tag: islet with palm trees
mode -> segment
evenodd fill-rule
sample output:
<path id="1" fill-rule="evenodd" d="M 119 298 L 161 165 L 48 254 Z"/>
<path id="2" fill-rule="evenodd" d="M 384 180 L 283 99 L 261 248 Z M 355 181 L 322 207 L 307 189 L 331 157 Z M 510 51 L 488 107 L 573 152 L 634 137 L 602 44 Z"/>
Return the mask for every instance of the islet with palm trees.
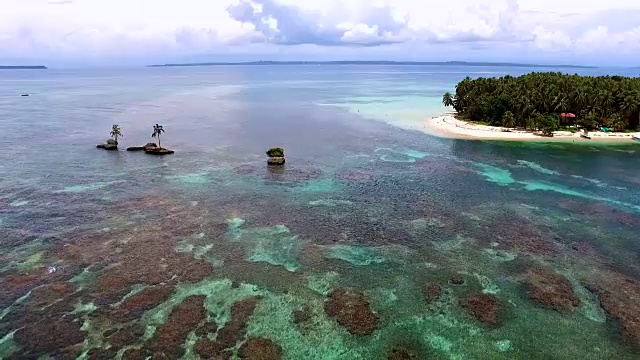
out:
<path id="1" fill-rule="evenodd" d="M 147 154 L 154 155 L 167 155 L 174 154 L 173 150 L 162 147 L 160 137 L 165 131 L 163 126 L 159 124 L 155 124 L 153 127 L 153 132 L 151 135 L 152 138 L 157 139 L 158 143 L 152 142 L 148 143 L 143 146 L 138 146 L 128 147 L 126 151 L 143 151 Z M 105 144 L 101 144 L 97 145 L 97 148 L 101 148 L 107 150 L 118 150 L 118 138 L 123 137 L 123 134 L 118 124 L 114 124 L 110 133 L 112 138 L 107 140 Z"/>
<path id="2" fill-rule="evenodd" d="M 443 95 L 442 102 L 445 107 L 454 107 L 457 119 L 470 122 L 508 129 L 518 128 L 540 133 L 546 136 L 553 136 L 555 131 L 562 130 L 573 132 L 581 130 L 585 133 L 591 131 L 626 133 L 637 131 L 640 121 L 640 78 L 633 78 L 618 76 L 583 76 L 549 72 L 543 73 L 532 73 L 517 77 L 507 75 L 499 78 L 482 78 L 472 79 L 467 77 L 458 83 L 454 94 L 447 92 Z"/>

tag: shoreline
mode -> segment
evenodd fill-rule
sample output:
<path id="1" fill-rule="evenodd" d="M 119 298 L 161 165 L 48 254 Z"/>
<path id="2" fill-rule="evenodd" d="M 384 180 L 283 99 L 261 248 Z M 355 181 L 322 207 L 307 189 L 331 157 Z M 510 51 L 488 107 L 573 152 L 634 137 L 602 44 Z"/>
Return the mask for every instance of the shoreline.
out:
<path id="1" fill-rule="evenodd" d="M 589 133 L 590 139 L 581 138 L 579 132 L 573 133 L 566 131 L 555 131 L 553 137 L 546 137 L 538 135 L 530 131 L 518 129 L 510 129 L 510 131 L 502 131 L 506 128 L 475 124 L 456 119 L 453 113 L 448 113 L 443 115 L 430 118 L 425 120 L 422 125 L 423 130 L 433 135 L 448 138 L 478 140 L 526 141 L 553 142 L 576 142 L 587 143 L 591 142 L 606 143 L 634 143 L 632 135 L 640 135 L 640 133 L 611 133 L 595 132 Z"/>

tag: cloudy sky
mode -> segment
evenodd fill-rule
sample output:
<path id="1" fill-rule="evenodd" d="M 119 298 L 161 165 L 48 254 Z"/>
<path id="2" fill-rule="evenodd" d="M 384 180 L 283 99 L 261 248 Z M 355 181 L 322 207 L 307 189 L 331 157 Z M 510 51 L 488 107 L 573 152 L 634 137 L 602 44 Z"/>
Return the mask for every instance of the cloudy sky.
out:
<path id="1" fill-rule="evenodd" d="M 25 62 L 63 66 L 92 65 L 133 65 L 182 61 L 312 60 L 329 60 L 500 61 L 635 66 L 640 65 L 640 10 L 640 1 L 634 0 L 353 0 L 0 0 L 0 63 Z"/>

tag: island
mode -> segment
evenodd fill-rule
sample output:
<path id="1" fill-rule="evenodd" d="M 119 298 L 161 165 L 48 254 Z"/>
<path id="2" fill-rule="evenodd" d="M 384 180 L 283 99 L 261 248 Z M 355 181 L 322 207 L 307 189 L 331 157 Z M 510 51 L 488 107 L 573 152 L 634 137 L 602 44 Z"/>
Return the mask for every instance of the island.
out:
<path id="1" fill-rule="evenodd" d="M 0 65 L 0 70 L 44 70 L 49 69 L 45 66 L 40 65 L 30 66 L 12 66 Z"/>
<path id="2" fill-rule="evenodd" d="M 448 92 L 443 95 L 442 103 L 446 107 L 452 107 L 455 112 L 428 120 L 425 127 L 456 137 L 510 139 L 514 140 L 540 139 L 540 136 L 569 139 L 636 140 L 638 135 L 633 133 L 638 130 L 640 123 L 640 79 L 620 76 L 584 76 L 550 72 L 535 72 L 517 77 L 507 76 L 496 78 L 465 78 L 456 85 L 455 95 Z"/>
<path id="3" fill-rule="evenodd" d="M 433 62 L 399 61 L 255 61 L 253 62 L 211 62 L 189 63 L 172 63 L 166 64 L 148 65 L 148 67 L 182 67 L 205 66 L 283 66 L 306 65 L 317 65 L 315 66 L 325 65 L 329 66 L 334 65 L 374 65 L 378 66 L 382 65 L 391 66 L 480 66 L 503 67 L 551 68 L 586 69 L 597 67 L 588 66 L 568 65 L 553 65 L 531 64 L 508 63 L 502 62 L 475 62 L 455 61 Z"/>

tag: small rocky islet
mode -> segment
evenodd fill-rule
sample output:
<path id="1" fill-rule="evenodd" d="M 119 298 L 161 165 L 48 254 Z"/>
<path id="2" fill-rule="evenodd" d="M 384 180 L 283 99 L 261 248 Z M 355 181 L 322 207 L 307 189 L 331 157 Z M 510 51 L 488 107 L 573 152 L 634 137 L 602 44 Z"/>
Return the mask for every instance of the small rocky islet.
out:
<path id="1" fill-rule="evenodd" d="M 160 142 L 160 137 L 163 132 L 164 134 L 164 126 L 157 124 L 153 128 L 152 138 L 157 138 L 158 144 L 154 142 L 150 142 L 142 146 L 136 146 L 128 147 L 126 150 L 131 152 L 142 151 L 147 154 L 154 155 L 167 155 L 174 154 L 173 150 L 161 147 Z M 108 139 L 105 144 L 100 144 L 96 147 L 107 150 L 118 151 L 118 138 L 123 136 L 120 127 L 117 125 L 113 125 L 111 133 L 112 139 Z"/>
<path id="2" fill-rule="evenodd" d="M 277 166 L 283 165 L 285 164 L 285 160 L 284 149 L 277 147 L 276 148 L 272 148 L 267 151 L 266 154 L 268 157 L 267 161 L 268 165 Z"/>

